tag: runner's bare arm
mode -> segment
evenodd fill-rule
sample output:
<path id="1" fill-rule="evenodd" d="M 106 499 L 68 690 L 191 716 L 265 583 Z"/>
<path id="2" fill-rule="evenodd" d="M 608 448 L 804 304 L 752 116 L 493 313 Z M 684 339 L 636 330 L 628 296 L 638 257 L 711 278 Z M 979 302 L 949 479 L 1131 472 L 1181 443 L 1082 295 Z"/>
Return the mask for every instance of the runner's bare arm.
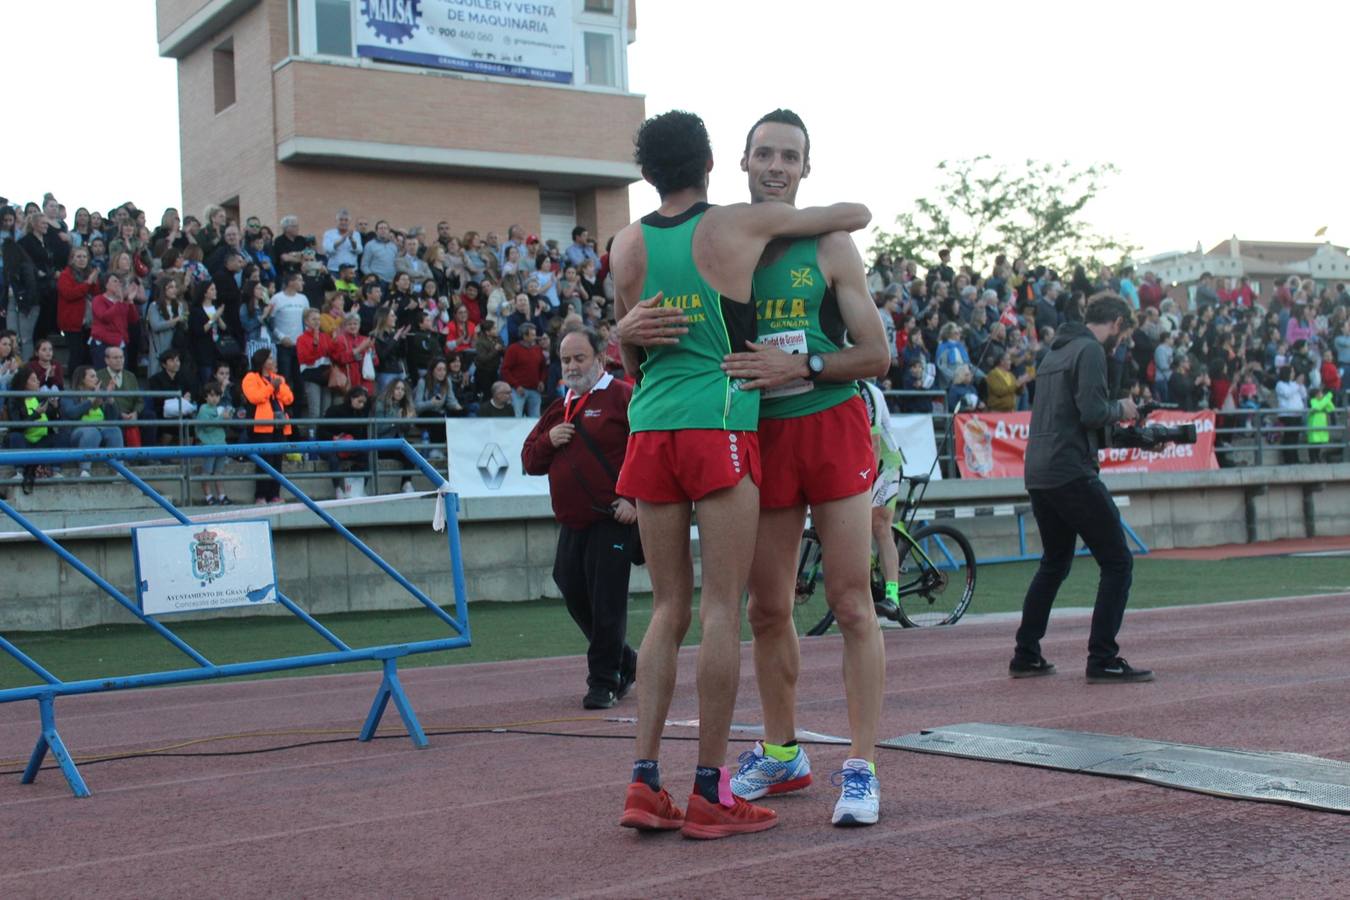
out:
<path id="1" fill-rule="evenodd" d="M 776 237 L 810 236 L 835 231 L 850 231 L 863 228 L 870 220 L 870 211 L 863 204 L 841 203 L 828 207 L 796 208 L 779 200 L 752 204 L 738 204 L 711 207 L 694 233 L 694 257 L 700 273 L 711 286 L 726 298 L 745 303 L 750 297 L 753 274 L 766 245 Z"/>
<path id="2" fill-rule="evenodd" d="M 835 292 L 839 307 L 851 344 L 843 349 L 823 355 L 825 367 L 817 380 L 837 382 L 882 376 L 889 369 L 890 357 L 884 331 L 867 287 L 862 260 L 850 236 L 843 232 L 833 232 L 818 238 L 818 258 L 821 271 Z M 743 389 L 768 389 L 808 376 L 807 354 L 788 354 L 779 348 L 747 342 L 747 350 L 725 356 L 722 367 L 730 377 L 747 379 Z"/>
<path id="3" fill-rule="evenodd" d="M 640 360 L 636 346 L 622 339 L 623 322 L 637 305 L 646 273 L 645 243 L 642 239 L 641 225 L 632 222 L 616 235 L 610 254 L 610 265 L 615 288 L 615 316 L 620 328 L 621 339 L 620 348 L 626 374 L 635 377 L 639 374 Z"/>

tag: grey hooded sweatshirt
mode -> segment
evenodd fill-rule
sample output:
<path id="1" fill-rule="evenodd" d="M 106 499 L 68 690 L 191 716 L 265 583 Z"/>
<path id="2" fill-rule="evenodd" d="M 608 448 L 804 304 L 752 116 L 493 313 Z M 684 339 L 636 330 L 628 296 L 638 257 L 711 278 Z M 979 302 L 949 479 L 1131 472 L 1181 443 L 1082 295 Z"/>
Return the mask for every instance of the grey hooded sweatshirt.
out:
<path id="1" fill-rule="evenodd" d="M 1105 349 L 1082 322 L 1064 324 L 1036 372 L 1034 401 L 1024 467 L 1025 486 L 1029 489 L 1055 488 L 1098 473 L 1098 450 L 1103 444 L 1103 431 L 1121 418 L 1121 403 L 1107 398 L 1107 371 Z"/>

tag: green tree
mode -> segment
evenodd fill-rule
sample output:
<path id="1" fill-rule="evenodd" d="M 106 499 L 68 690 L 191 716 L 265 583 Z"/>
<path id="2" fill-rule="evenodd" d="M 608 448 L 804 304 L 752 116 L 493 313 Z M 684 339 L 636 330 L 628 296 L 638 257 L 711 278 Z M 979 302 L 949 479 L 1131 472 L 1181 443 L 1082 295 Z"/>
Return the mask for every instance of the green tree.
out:
<path id="1" fill-rule="evenodd" d="M 1084 218 L 1083 211 L 1117 169 L 1109 163 L 1077 168 L 1067 162 L 1051 163 L 1028 159 L 1016 169 L 983 155 L 969 159 L 940 162 L 937 167 L 943 175 L 934 197 L 922 197 L 915 201 L 914 210 L 898 216 L 893 230 L 876 229 L 870 251 L 917 260 L 924 268 L 937 264 L 937 249 L 951 247 L 954 262 L 970 265 L 975 271 L 989 273 L 994 257 L 1003 252 L 1010 260 L 1021 257 L 1030 265 L 1045 264 L 1063 269 L 1079 262 L 1092 269 L 1104 262 L 1116 263 L 1136 248 L 1118 239 L 1096 233 Z"/>

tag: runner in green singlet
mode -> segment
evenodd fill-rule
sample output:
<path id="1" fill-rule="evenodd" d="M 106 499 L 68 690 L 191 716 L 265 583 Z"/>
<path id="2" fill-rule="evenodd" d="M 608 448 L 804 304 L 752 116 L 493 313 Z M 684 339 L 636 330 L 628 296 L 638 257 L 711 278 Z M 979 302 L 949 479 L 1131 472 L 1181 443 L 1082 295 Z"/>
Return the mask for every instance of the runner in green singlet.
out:
<path id="1" fill-rule="evenodd" d="M 683 316 L 682 339 L 650 347 L 644 360 L 633 346 L 622 347 L 627 370 L 642 377 L 630 407 L 631 437 L 617 491 L 637 499 L 640 530 L 653 587 L 653 616 L 638 654 L 637 757 L 620 824 L 643 829 L 681 828 L 687 837 L 712 838 L 763 830 L 776 824 L 775 814 L 733 796 L 724 762 L 739 675 L 740 600 L 748 576 L 758 508 L 757 393 L 744 379 L 721 371 L 720 360 L 754 337 L 751 278 L 765 248 L 773 238 L 864 227 L 871 215 L 857 203 L 798 211 L 786 203 L 709 207 L 706 200 L 712 154 L 705 127 L 696 115 L 675 111 L 647 120 L 638 133 L 636 157 L 644 176 L 660 193 L 661 208 L 618 233 L 610 251 L 619 320 L 644 298 L 647 309 L 659 303 Z M 685 815 L 661 786 L 658 758 L 662 732 L 674 689 L 678 648 L 691 621 L 693 576 L 689 535 L 692 505 L 697 502 L 703 579 L 700 606 L 703 636 L 698 655 L 699 747 L 695 783 Z"/>

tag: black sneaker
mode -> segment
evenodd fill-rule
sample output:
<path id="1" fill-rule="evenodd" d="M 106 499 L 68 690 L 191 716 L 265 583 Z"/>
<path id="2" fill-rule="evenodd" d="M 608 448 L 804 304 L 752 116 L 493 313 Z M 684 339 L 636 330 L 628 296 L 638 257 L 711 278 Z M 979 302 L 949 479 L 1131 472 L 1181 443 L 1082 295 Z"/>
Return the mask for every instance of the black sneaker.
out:
<path id="1" fill-rule="evenodd" d="M 1089 661 L 1086 668 L 1086 679 L 1089 684 L 1148 682 L 1155 679 L 1152 670 L 1132 668 L 1123 658 L 1118 657 L 1105 663 L 1096 663 Z"/>
<path id="2" fill-rule="evenodd" d="M 1016 656 L 1009 662 L 1009 673 L 1012 678 L 1025 678 L 1043 676 L 1054 674 L 1056 670 L 1054 665 L 1043 658 L 1038 656 L 1035 660 L 1030 661 Z"/>
<path id="3" fill-rule="evenodd" d="M 619 686 L 614 693 L 614 697 L 616 701 L 622 700 L 629 692 L 636 679 L 635 673 L 621 673 Z"/>
<path id="4" fill-rule="evenodd" d="M 608 709 L 614 707 L 617 701 L 614 691 L 603 687 L 593 687 L 588 691 L 583 700 L 582 704 L 584 709 Z"/>

